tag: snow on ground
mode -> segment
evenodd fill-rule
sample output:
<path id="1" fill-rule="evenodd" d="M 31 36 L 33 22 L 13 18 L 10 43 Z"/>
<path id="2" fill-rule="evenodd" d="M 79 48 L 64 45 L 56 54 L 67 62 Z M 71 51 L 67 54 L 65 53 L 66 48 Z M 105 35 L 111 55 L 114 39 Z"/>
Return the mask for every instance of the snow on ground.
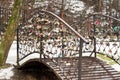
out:
<path id="1" fill-rule="evenodd" d="M 13 44 L 11 46 L 8 57 L 6 61 L 6 63 L 8 63 L 16 65 L 17 57 L 17 42 L 15 41 L 13 41 Z"/>
<path id="2" fill-rule="evenodd" d="M 120 72 L 120 65 L 118 64 L 113 64 L 115 65 L 111 65 L 113 69 L 114 67 L 115 70 Z"/>
<path id="3" fill-rule="evenodd" d="M 16 46 L 16 42 L 15 40 L 11 46 L 8 57 L 6 63 L 12 64 L 13 65 L 14 64 L 15 66 L 16 62 L 16 57 L 17 53 L 16 55 L 17 51 Z M 7 78 L 7 80 L 11 78 L 14 74 L 15 73 L 11 70 L 15 67 L 12 66 L 4 69 L 0 69 L 0 80 L 6 80 Z"/>
<path id="4" fill-rule="evenodd" d="M 70 5 L 69 9 L 70 7 L 70 12 L 73 13 L 77 12 L 82 11 L 85 7 L 84 3 L 81 1 L 76 0 L 74 1 L 75 0 L 71 1 Z"/>
<path id="5" fill-rule="evenodd" d="M 17 42 L 15 40 L 11 46 L 8 57 L 6 61 L 6 63 L 8 63 L 13 65 L 17 65 Z M 21 64 L 30 59 L 35 58 L 39 58 L 40 55 L 37 53 L 33 54 L 32 54 L 27 57 L 20 62 L 20 64 Z"/>
<path id="6" fill-rule="evenodd" d="M 2 69 L 0 71 L 0 80 L 4 80 L 5 79 L 6 80 L 7 78 L 7 80 L 11 78 L 14 74 L 12 70 L 14 67 L 8 67 L 10 68 Z"/>
<path id="7" fill-rule="evenodd" d="M 86 11 L 86 14 L 89 14 L 95 12 L 93 10 L 94 6 L 89 7 Z"/>

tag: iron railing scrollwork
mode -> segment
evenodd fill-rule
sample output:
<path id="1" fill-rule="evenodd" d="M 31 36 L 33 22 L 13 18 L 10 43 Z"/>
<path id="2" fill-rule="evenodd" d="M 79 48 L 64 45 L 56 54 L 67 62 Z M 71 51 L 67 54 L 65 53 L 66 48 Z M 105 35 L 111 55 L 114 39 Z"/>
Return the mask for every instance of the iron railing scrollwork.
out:
<path id="1" fill-rule="evenodd" d="M 60 75 L 63 80 L 68 79 L 72 79 L 76 77 L 78 80 L 82 79 L 80 78 L 82 77 L 77 74 L 81 74 L 81 70 L 82 68 L 80 65 L 81 65 L 82 49 L 83 42 L 87 42 L 87 40 L 83 37 L 68 24 L 63 20 L 59 17 L 53 13 L 48 11 L 42 11 L 38 9 L 34 9 L 36 10 L 29 15 L 31 15 L 29 19 L 26 23 L 22 23 L 21 26 L 18 27 L 17 37 L 18 41 L 17 45 L 18 50 L 17 55 L 18 53 L 18 63 L 22 62 L 25 58 L 29 57 L 30 55 L 38 53 L 39 56 L 41 61 L 45 61 L 47 64 L 52 65 L 53 69 L 55 64 L 56 65 L 61 73 L 66 77 L 62 78 L 62 75 Z M 71 70 L 75 70 L 75 72 L 74 72 Z M 68 59 L 69 57 L 69 61 Z M 78 65 L 76 65 L 77 63 Z M 38 56 L 37 57 L 38 59 Z M 68 68 L 65 68 L 66 67 Z"/>
<path id="2" fill-rule="evenodd" d="M 119 64 L 120 64 L 120 35 L 119 37 L 120 33 L 120 20 L 111 16 L 104 15 L 99 13 L 93 13 L 95 14 L 90 14 L 89 18 L 88 16 L 88 21 L 89 27 L 88 25 L 89 30 L 88 28 L 89 32 L 89 35 L 88 35 L 91 40 L 91 42 L 90 43 L 85 45 L 84 48 L 83 52 L 84 50 L 84 52 L 91 51 L 92 51 L 92 54 L 96 48 L 96 51 L 94 52 L 99 53 L 106 55 L 113 60 Z"/>

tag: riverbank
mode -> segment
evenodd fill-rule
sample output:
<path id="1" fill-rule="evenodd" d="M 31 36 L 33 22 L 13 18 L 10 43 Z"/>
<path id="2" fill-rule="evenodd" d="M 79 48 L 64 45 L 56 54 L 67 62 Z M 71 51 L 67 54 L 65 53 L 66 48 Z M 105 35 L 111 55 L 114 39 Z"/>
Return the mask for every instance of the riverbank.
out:
<path id="1" fill-rule="evenodd" d="M 117 71 L 120 72 L 120 65 L 118 64 L 113 60 L 107 57 L 106 55 L 98 54 L 97 57 L 98 58 L 103 61 L 107 63 L 108 64 Z"/>

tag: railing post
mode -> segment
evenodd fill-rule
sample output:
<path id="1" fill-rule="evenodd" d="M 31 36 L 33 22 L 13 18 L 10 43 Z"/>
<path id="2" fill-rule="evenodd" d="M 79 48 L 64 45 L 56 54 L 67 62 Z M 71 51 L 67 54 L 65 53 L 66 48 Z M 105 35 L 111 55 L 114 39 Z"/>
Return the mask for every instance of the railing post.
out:
<path id="1" fill-rule="evenodd" d="M 43 35 L 42 31 L 42 27 L 41 25 L 40 32 L 40 62 L 42 60 L 43 48 Z"/>
<path id="2" fill-rule="evenodd" d="M 62 38 L 62 59 L 64 56 L 64 49 L 63 51 L 64 47 L 64 41 L 63 40 L 64 40 L 63 29 L 61 33 Z"/>
<path id="3" fill-rule="evenodd" d="M 19 66 L 19 29 L 17 27 L 17 66 Z M 19 27 L 19 26 L 18 25 L 18 27 Z"/>
<path id="4" fill-rule="evenodd" d="M 96 37 L 95 39 L 96 28 L 95 24 L 93 24 L 94 30 L 93 40 L 94 42 L 94 55 L 95 53 L 94 57 L 96 58 Z M 94 20 L 93 20 L 95 23 L 95 14 L 93 17 Z"/>
<path id="5" fill-rule="evenodd" d="M 82 49 L 83 45 L 83 41 L 80 37 L 80 41 L 79 44 L 80 42 L 79 49 L 79 53 L 78 66 L 78 80 L 81 80 L 82 70 Z"/>

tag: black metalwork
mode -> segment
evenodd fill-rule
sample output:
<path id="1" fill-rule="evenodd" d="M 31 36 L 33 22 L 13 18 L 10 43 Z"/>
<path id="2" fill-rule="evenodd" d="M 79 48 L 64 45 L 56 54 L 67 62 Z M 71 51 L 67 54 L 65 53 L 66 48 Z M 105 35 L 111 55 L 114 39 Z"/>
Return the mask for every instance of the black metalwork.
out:
<path id="1" fill-rule="evenodd" d="M 18 36 L 19 36 L 18 32 L 19 34 L 19 30 L 17 29 L 17 53 L 19 53 L 19 37 Z M 17 64 L 19 67 L 19 54 L 17 54 Z"/>
<path id="2" fill-rule="evenodd" d="M 100 53 L 106 55 L 112 59 L 119 64 L 120 64 L 120 57 L 119 55 L 120 51 L 119 53 L 120 46 L 120 42 L 119 38 L 120 32 L 120 20 L 111 16 L 104 15 L 99 13 L 97 13 L 89 15 L 91 16 L 91 30 L 90 34 L 92 34 L 92 38 L 91 35 L 90 36 L 89 34 L 91 41 L 92 39 L 91 44 L 87 44 L 87 45 L 85 49 L 84 47 L 84 51 L 87 51 L 86 48 L 90 51 L 92 50 L 92 53 L 91 53 L 90 57 L 93 53 L 93 52 L 98 53 Z M 93 48 L 90 47 L 93 45 Z M 96 53 L 95 55 L 97 55 Z"/>
<path id="3" fill-rule="evenodd" d="M 72 79 L 73 77 L 74 76 L 68 77 L 68 76 L 73 75 L 69 72 L 71 72 L 71 68 L 74 66 L 72 65 L 76 66 L 75 73 L 74 73 L 77 78 L 78 76 L 78 80 L 81 80 L 82 70 L 82 63 L 81 65 L 82 59 L 82 51 L 87 52 L 92 52 L 90 55 L 91 57 L 94 52 L 94 57 L 96 57 L 98 52 L 101 53 L 99 50 L 101 49 L 104 47 L 104 52 L 107 53 L 106 50 L 106 49 L 110 48 L 111 49 L 109 50 L 114 49 L 109 47 L 111 43 L 110 41 L 108 42 L 106 46 L 102 44 L 105 43 L 106 45 L 105 38 L 100 39 L 102 38 L 100 37 L 104 37 L 102 31 L 97 31 L 97 28 L 95 22 L 100 17 L 96 16 L 93 16 L 94 22 L 91 21 L 93 25 L 91 29 L 93 29 L 93 32 L 91 31 L 92 36 L 90 36 L 91 42 L 82 44 L 84 43 L 82 42 L 89 42 L 77 32 L 70 26 L 64 21 L 59 17 L 53 13 L 48 11 L 42 11 L 38 8 L 33 11 L 35 12 L 31 12 L 30 17 L 27 23 L 22 24 L 18 29 L 19 30 L 18 37 L 19 38 L 18 47 L 19 60 L 18 62 L 22 62 L 25 58 L 34 53 L 38 53 L 40 56 L 40 61 L 44 61 L 49 64 L 54 64 L 59 68 L 60 72 L 62 72 L 61 78 L 64 79 Z M 116 50 L 115 52 L 118 52 L 119 46 L 117 48 L 115 45 L 117 44 L 113 44 Z M 64 25 L 64 31 L 63 29 L 60 25 Z M 102 40 L 102 43 L 101 41 L 99 45 L 99 40 Z M 73 64 L 75 63 L 78 63 L 78 65 Z M 72 60 L 68 61 L 68 58 Z M 62 78 L 62 75 L 66 76 Z M 114 59 L 113 56 L 110 58 Z M 65 68 L 67 65 L 68 69 Z M 50 61 L 46 60 L 49 59 Z M 78 39 L 81 38 L 81 40 Z M 105 47 L 107 46 L 108 48 Z M 119 60 L 118 58 L 117 61 Z M 55 68 L 54 65 L 53 67 Z M 104 30 L 103 28 L 102 30 Z M 105 33 L 107 33 L 106 31 Z M 114 43 L 116 43 L 115 41 Z M 80 46 L 78 45 L 80 44 Z M 83 44 L 83 48 L 82 46 Z M 98 51 L 98 47 L 99 49 Z M 101 35 L 103 36 L 100 36 Z M 80 40 L 80 43 L 79 42 Z M 91 47 L 92 46 L 94 47 Z M 47 48 L 48 47 L 50 48 Z M 57 51 L 58 50 L 60 51 Z M 64 72 L 65 71 L 67 72 Z"/>
<path id="4" fill-rule="evenodd" d="M 111 16 L 109 16 L 97 13 L 89 15 L 91 27 L 90 30 L 89 35 L 86 35 L 87 33 L 86 29 L 85 29 L 84 34 L 85 35 L 81 35 L 74 29 L 62 19 L 50 11 L 42 10 L 44 8 L 37 8 L 33 7 L 31 3 L 27 4 L 27 0 L 26 0 L 25 5 L 27 5 L 27 6 L 24 10 L 23 8 L 23 13 L 21 18 L 23 18 L 17 30 L 17 66 L 21 66 L 25 59 L 26 61 L 32 58 L 38 58 L 39 62 L 44 62 L 55 70 L 63 80 L 74 80 L 89 79 L 93 80 L 96 79 L 100 79 L 99 77 L 101 77 L 101 72 L 100 74 L 96 73 L 94 73 L 94 70 L 97 70 L 98 72 L 102 70 L 103 71 L 109 72 L 108 65 L 101 64 L 103 63 L 97 59 L 97 53 L 100 53 L 105 55 L 109 57 L 119 64 L 120 64 L 120 36 L 120 20 Z M 3 35 L 3 32 L 5 32 L 6 27 L 8 23 L 9 18 L 11 15 L 12 7 L 2 4 L 0 6 L 0 26 L 4 26 L 5 26 L 4 31 L 2 28 L 4 27 L 0 27 L 0 31 L 0 35 Z M 83 52 L 86 53 L 86 52 L 91 53 L 89 57 L 84 57 L 84 60 L 83 57 Z M 119 79 L 120 77 L 116 72 L 114 76 L 112 76 L 112 79 L 117 79 L 115 76 L 117 76 Z M 100 75 L 99 76 L 96 78 L 93 74 Z M 4 0 L 3 2 L 5 1 L 5 3 L 9 1 L 8 0 Z M 84 28 L 86 28 L 85 24 L 82 28 Z M 94 53 L 94 58 L 92 57 L 91 57 Z M 64 29 L 60 26 L 63 25 Z M 111 79 L 109 76 L 106 76 L 110 79 Z M 94 63 L 96 65 L 91 65 Z M 88 39 L 89 40 L 91 41 L 89 43 Z M 108 68 L 106 70 L 105 66 L 106 67 Z M 29 9 L 29 8 L 33 8 L 33 9 Z M 31 57 L 29 56 L 34 55 Z M 103 73 L 102 78 L 104 75 Z M 112 75 L 109 73 L 108 73 L 108 74 Z M 85 39 L 87 38 L 88 40 Z M 92 75 L 91 72 L 93 73 Z"/>
<path id="5" fill-rule="evenodd" d="M 96 39 L 93 34 L 94 47 L 94 50 L 93 51 L 95 55 L 96 58 Z M 94 23 L 93 25 L 94 31 L 94 35 L 96 32 L 96 28 L 94 27 L 96 27 Z M 95 21 L 95 14 L 93 17 L 94 20 L 92 21 Z"/>
<path id="6" fill-rule="evenodd" d="M 81 70 L 82 68 L 81 64 L 82 52 L 82 46 L 83 42 L 87 42 L 88 41 L 77 32 L 69 25 L 63 20 L 59 17 L 53 13 L 48 11 L 42 11 L 38 8 L 33 11 L 35 12 L 31 12 L 30 17 L 27 21 L 28 22 L 22 23 L 18 28 L 17 37 L 18 45 L 17 43 L 18 53 L 17 51 L 18 57 L 18 64 L 21 65 L 24 61 L 25 59 L 29 58 L 29 56 L 33 55 L 34 58 L 38 58 L 41 60 L 39 61 L 44 61 L 52 67 L 54 68 L 55 68 L 54 65 L 52 66 L 50 65 L 53 64 L 55 64 L 59 69 L 62 74 L 62 75 L 60 75 L 63 80 L 68 79 L 72 79 L 76 77 L 76 78 L 80 80 L 81 78 L 82 77 L 77 74 L 81 74 Z M 71 70 L 75 70 L 74 75 L 73 77 L 73 73 L 71 73 Z M 39 56 L 34 56 L 35 54 L 38 55 L 36 54 L 40 55 L 40 59 Z M 61 26 L 59 25 L 63 25 L 64 26 L 64 30 Z M 68 67 L 67 69 L 63 67 Z M 62 76 L 63 74 L 65 76 Z M 80 44 L 79 42 L 80 40 Z M 71 60 L 68 60 L 69 59 Z"/>
<path id="7" fill-rule="evenodd" d="M 81 80 L 82 70 L 82 51 L 83 45 L 83 41 L 84 40 L 80 39 L 80 44 L 79 49 L 80 47 L 79 54 L 79 60 L 78 64 L 79 62 L 78 66 L 78 70 L 79 72 L 78 73 L 79 77 L 78 75 L 78 80 Z"/>

